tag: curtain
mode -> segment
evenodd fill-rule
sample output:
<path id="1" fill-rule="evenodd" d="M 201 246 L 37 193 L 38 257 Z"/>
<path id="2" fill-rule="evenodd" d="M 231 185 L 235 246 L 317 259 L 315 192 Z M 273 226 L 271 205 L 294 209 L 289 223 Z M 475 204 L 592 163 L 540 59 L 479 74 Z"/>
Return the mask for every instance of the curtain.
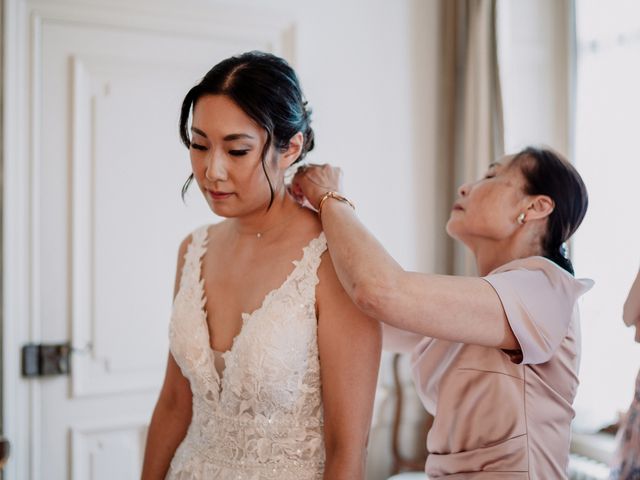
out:
<path id="1" fill-rule="evenodd" d="M 441 158 L 447 164 L 450 182 L 448 191 L 449 207 L 457 194 L 457 187 L 465 182 L 475 180 L 487 169 L 488 165 L 504 154 L 504 130 L 497 48 L 496 21 L 496 0 L 442 0 L 442 57 L 441 61 L 442 85 L 442 126 L 444 130 L 442 137 Z M 448 262 L 451 274 L 475 274 L 475 265 L 472 256 L 462 244 L 452 242 L 448 255 Z"/>

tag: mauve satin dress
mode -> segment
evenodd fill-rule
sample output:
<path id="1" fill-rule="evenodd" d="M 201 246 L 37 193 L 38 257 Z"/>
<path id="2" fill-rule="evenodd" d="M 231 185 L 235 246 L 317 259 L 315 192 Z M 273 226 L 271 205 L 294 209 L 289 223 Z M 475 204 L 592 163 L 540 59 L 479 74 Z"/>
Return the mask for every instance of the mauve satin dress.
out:
<path id="1" fill-rule="evenodd" d="M 580 335 L 577 299 L 594 285 L 590 279 L 577 279 L 548 259 L 536 256 L 509 262 L 482 278 L 491 284 L 501 300 L 510 325 L 521 347 L 521 352 L 505 352 L 499 349 L 451 342 L 425 337 L 384 325 L 384 348 L 390 351 L 411 352 L 413 378 L 423 405 L 435 418 L 427 440 L 429 455 L 425 468 L 430 479 L 465 480 L 559 480 L 569 478 L 567 473 L 570 439 L 570 423 L 575 414 L 572 405 L 577 390 L 580 355 Z"/>

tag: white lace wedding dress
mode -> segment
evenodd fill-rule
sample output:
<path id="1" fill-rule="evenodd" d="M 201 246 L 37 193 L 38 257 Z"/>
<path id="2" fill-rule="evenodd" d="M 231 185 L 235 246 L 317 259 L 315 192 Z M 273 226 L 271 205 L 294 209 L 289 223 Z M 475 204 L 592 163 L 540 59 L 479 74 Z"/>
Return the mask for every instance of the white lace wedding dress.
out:
<path id="1" fill-rule="evenodd" d="M 207 241 L 208 227 L 204 226 L 194 231 L 187 250 L 179 290 L 174 301 L 170 327 L 170 349 L 182 372 L 189 381 L 193 395 L 193 415 L 187 434 L 175 452 L 166 479 L 177 480 L 241 479 L 246 480 L 321 480 L 324 467 L 323 417 L 315 306 L 315 288 L 318 282 L 317 269 L 326 246 L 324 234 L 312 240 L 303 251 L 302 259 L 294 262 L 293 270 L 282 285 L 268 294 L 259 308 L 250 314 L 242 313 L 242 327 L 230 350 L 218 358 L 211 348 L 205 308 L 204 281 L 201 277 L 201 264 Z M 224 369 L 218 372 L 219 360 L 224 360 Z"/>

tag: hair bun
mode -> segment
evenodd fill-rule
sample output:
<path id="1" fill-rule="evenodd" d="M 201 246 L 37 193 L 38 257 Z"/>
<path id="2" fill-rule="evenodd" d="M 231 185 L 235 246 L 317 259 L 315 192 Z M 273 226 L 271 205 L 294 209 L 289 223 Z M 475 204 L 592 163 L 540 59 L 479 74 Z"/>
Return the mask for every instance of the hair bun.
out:
<path id="1" fill-rule="evenodd" d="M 302 160 L 306 154 L 314 148 L 315 144 L 315 134 L 313 129 L 311 126 L 311 121 L 312 109 L 308 105 L 308 101 L 303 100 L 301 106 L 303 117 L 303 121 L 304 127 L 302 130 L 303 136 L 304 134 L 304 139 L 302 151 L 298 161 Z"/>
<path id="2" fill-rule="evenodd" d="M 304 132 L 303 131 L 304 139 L 303 148 L 301 153 L 300 160 L 310 151 L 314 149 L 315 143 L 315 135 L 314 131 L 309 124 Z"/>

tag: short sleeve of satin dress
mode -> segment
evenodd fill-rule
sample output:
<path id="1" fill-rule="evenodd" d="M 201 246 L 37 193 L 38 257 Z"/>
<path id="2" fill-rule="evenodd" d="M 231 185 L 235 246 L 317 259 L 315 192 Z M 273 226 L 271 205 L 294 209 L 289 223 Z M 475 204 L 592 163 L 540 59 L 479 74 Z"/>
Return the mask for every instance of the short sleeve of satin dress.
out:
<path id="1" fill-rule="evenodd" d="M 550 360 L 567 334 L 573 311 L 576 306 L 576 300 L 584 293 L 592 287 L 594 281 L 586 279 L 576 279 L 567 272 L 559 268 L 550 261 L 542 257 L 532 257 L 519 261 L 516 268 L 510 270 L 510 263 L 483 278 L 493 286 L 501 301 L 509 323 L 521 347 L 521 364 L 541 364 Z"/>

